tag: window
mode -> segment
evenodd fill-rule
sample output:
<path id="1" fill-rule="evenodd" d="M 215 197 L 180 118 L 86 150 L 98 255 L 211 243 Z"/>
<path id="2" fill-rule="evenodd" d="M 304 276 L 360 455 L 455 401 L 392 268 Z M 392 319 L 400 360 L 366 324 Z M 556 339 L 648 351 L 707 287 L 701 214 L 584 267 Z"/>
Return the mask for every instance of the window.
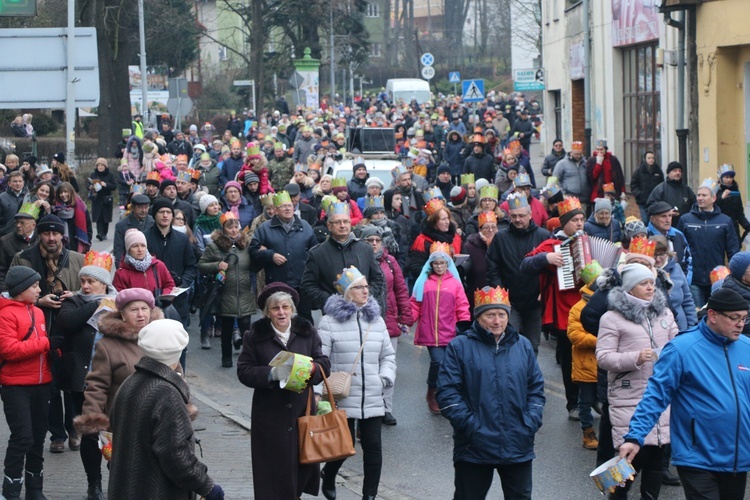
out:
<path id="1" fill-rule="evenodd" d="M 373 18 L 375 18 L 380 17 L 379 12 L 379 4 L 377 3 L 368 3 L 367 6 L 366 17 Z"/>
<path id="2" fill-rule="evenodd" d="M 383 57 L 381 52 L 382 48 L 380 43 L 372 43 L 370 46 L 370 57 L 377 58 Z"/>
<path id="3" fill-rule="evenodd" d="M 623 99 L 624 139 L 623 166 L 627 178 L 638 167 L 645 152 L 650 150 L 654 152 L 658 161 L 661 155 L 660 77 L 660 70 L 656 65 L 656 54 L 659 43 L 650 43 L 630 47 L 623 50 Z"/>
<path id="4" fill-rule="evenodd" d="M 219 54 L 219 59 L 220 61 L 224 61 L 228 60 L 228 52 L 226 47 L 224 46 L 219 46 L 218 52 Z"/>

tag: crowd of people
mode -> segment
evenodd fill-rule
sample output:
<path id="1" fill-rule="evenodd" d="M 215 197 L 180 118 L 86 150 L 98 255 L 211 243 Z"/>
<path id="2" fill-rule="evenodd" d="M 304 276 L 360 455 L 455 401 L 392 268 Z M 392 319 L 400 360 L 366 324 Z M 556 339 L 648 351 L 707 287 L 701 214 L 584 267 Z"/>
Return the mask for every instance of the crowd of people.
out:
<path id="1" fill-rule="evenodd" d="M 741 251 L 741 230 L 750 231 L 732 166 L 723 165 L 694 191 L 684 181 L 682 164 L 670 162 L 664 174 L 650 151 L 632 174 L 629 198 L 622 165 L 602 138 L 588 159 L 582 143 L 555 140 L 536 180 L 528 152 L 535 131 L 524 95 L 490 94 L 475 115 L 459 100 L 391 105 L 378 97 L 355 108 L 333 107 L 290 115 L 286 109 L 244 122 L 233 115 L 221 137 L 214 128 L 174 130 L 167 116 L 151 131 L 137 117 L 117 148 L 118 167 L 99 157 L 92 175 L 80 184 L 60 152 L 46 166 L 33 157 L 7 156 L 0 198 L 0 310 L 0 384 L 10 438 L 5 460 L 3 496 L 17 499 L 25 483 L 28 498 L 43 498 L 43 447 L 49 430 L 51 453 L 80 450 L 89 499 L 112 498 L 181 498 L 195 493 L 211 500 L 224 496 L 194 453 L 188 388 L 181 376 L 187 368 L 187 327 L 197 322 L 201 349 L 211 350 L 218 336 L 221 368 L 237 367 L 238 380 L 253 390 L 252 466 L 255 498 L 295 499 L 306 493 L 336 499 L 336 476 L 344 460 L 304 466 L 298 462 L 297 418 L 304 414 L 310 390 L 319 398 L 324 373 L 354 371 L 349 394 L 337 403 L 346 412 L 352 440 L 361 442 L 364 459 L 363 499 L 376 498 L 382 467 L 381 425 L 398 425 L 394 406 L 399 338 L 413 331 L 415 345 L 427 347 L 425 410 L 448 419 L 454 429 L 455 499 L 485 498 L 497 470 L 506 498 L 531 498 L 534 439 L 545 411 L 544 378 L 536 359 L 543 335 L 555 342 L 569 420 L 580 421 L 583 447 L 595 451 L 597 466 L 621 453 L 641 475 L 641 498 L 657 498 L 662 484 L 683 485 L 688 498 L 741 498 L 750 461 L 745 444 L 750 417 L 744 361 L 750 295 L 750 253 Z M 369 174 L 367 158 L 346 150 L 355 127 L 393 128 L 395 165 L 390 184 Z M 619 261 L 606 270 L 596 261 L 572 263 L 561 250 L 585 233 L 623 248 Z M 283 390 L 284 371 L 269 364 L 282 350 L 307 355 L 315 364 L 304 392 Z M 101 433 L 114 433 L 109 486 L 102 485 Z M 110 255 L 90 250 L 94 225 L 99 241 L 108 240 L 117 205 L 121 208 Z M 344 158 L 353 158 L 351 175 L 332 178 L 331 167 Z M 696 344 L 718 358 L 710 369 L 701 363 Z M 717 437 L 708 424 L 715 419 L 735 423 Z M 627 498 L 631 480 L 610 493 L 611 498 Z M 563 272 L 573 273 L 574 284 L 564 284 Z"/>

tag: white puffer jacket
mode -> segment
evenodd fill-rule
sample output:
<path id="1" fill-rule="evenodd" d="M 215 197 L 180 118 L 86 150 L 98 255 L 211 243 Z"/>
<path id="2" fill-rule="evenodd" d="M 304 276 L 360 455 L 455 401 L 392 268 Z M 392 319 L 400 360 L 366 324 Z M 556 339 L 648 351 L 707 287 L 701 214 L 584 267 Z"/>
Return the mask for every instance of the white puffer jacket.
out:
<path id="1" fill-rule="evenodd" d="M 353 375 L 349 396 L 337 402 L 338 408 L 346 410 L 348 418 L 362 419 L 383 416 L 385 412 L 382 398 L 383 378 L 395 383 L 396 373 L 395 351 L 392 346 L 385 322 L 380 315 L 380 307 L 371 296 L 363 307 L 359 308 L 339 295 L 332 295 L 326 302 L 324 309 L 325 314 L 318 326 L 318 333 L 322 341 L 323 352 L 331 360 L 331 372 L 341 371 L 346 372 L 350 371 L 360 348 L 363 339 L 367 334 L 367 341 Z"/>

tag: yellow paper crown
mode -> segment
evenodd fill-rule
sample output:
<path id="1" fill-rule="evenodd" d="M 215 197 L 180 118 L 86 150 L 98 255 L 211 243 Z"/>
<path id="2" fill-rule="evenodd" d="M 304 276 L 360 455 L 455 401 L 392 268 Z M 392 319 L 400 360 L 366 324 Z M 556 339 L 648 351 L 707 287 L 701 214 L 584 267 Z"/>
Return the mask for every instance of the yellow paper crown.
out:
<path id="1" fill-rule="evenodd" d="M 111 272 L 113 261 L 111 254 L 104 252 L 99 252 L 92 250 L 85 254 L 84 259 L 83 266 L 93 266 L 100 267 L 110 272 Z"/>
<path id="2" fill-rule="evenodd" d="M 484 288 L 475 290 L 474 299 L 474 303 L 475 307 L 482 305 L 503 305 L 510 307 L 509 295 L 507 290 L 498 286 L 494 288 L 486 286 Z"/>
<path id="3" fill-rule="evenodd" d="M 558 204 L 558 212 L 560 217 L 566 214 L 575 210 L 581 210 L 581 205 L 580 200 L 576 197 L 570 197 L 565 199 Z"/>
<path id="4" fill-rule="evenodd" d="M 273 195 L 273 202 L 274 206 L 278 207 L 286 203 L 292 203 L 290 195 L 287 191 L 280 191 Z"/>
<path id="5" fill-rule="evenodd" d="M 332 180 L 332 186 L 333 188 L 340 187 L 346 187 L 347 185 L 347 180 L 341 177 L 337 177 Z"/>
<path id="6" fill-rule="evenodd" d="M 634 253 L 647 256 L 653 258 L 655 253 L 656 246 L 656 242 L 650 241 L 645 237 L 640 236 L 636 237 L 631 241 L 629 249 L 630 253 Z"/>
<path id="7" fill-rule="evenodd" d="M 147 180 L 154 180 L 160 183 L 161 181 L 161 177 L 159 172 L 157 171 L 152 171 L 147 174 Z"/>
<path id="8" fill-rule="evenodd" d="M 497 215 L 491 211 L 486 211 L 488 212 L 483 212 L 478 215 L 478 222 L 480 228 L 485 224 L 489 222 L 496 223 L 497 221 Z"/>
<path id="9" fill-rule="evenodd" d="M 35 219 L 38 219 L 40 214 L 40 208 L 33 203 L 27 203 L 23 203 L 18 212 L 20 214 L 25 214 L 29 215 Z"/>
<path id="10" fill-rule="evenodd" d="M 463 185 L 474 184 L 475 182 L 475 176 L 472 172 L 468 174 L 461 174 L 460 179 L 460 183 Z"/>
<path id="11" fill-rule="evenodd" d="M 487 198 L 495 199 L 493 200 L 497 201 L 499 197 L 499 188 L 493 184 L 489 184 L 491 185 L 483 186 L 480 190 L 480 200 Z"/>
<path id="12" fill-rule="evenodd" d="M 272 207 L 274 206 L 274 202 L 273 195 L 271 194 L 267 194 L 265 195 L 260 195 L 259 200 L 260 198 L 260 202 L 263 207 Z"/>
<path id="13" fill-rule="evenodd" d="M 437 252 L 441 252 L 446 254 L 452 257 L 453 250 L 450 244 L 443 242 L 433 242 L 430 246 L 429 251 L 430 249 L 430 255 Z"/>
<path id="14" fill-rule="evenodd" d="M 220 216 L 220 223 L 222 226 L 227 222 L 231 220 L 238 220 L 237 216 L 233 213 L 231 211 L 227 211 L 229 212 L 226 212 Z"/>
<path id="15" fill-rule="evenodd" d="M 444 200 L 440 198 L 433 198 L 427 202 L 424 208 L 425 213 L 429 216 L 433 214 L 442 208 L 444 208 L 445 204 Z"/>
<path id="16" fill-rule="evenodd" d="M 259 157 L 261 154 L 260 145 L 253 143 L 249 143 L 247 149 L 247 156 L 250 157 Z"/>
<path id="17" fill-rule="evenodd" d="M 712 285 L 718 281 L 723 279 L 727 277 L 730 273 L 730 271 L 727 267 L 722 265 L 723 266 L 718 266 L 714 267 L 709 276 L 710 277 L 710 281 Z"/>

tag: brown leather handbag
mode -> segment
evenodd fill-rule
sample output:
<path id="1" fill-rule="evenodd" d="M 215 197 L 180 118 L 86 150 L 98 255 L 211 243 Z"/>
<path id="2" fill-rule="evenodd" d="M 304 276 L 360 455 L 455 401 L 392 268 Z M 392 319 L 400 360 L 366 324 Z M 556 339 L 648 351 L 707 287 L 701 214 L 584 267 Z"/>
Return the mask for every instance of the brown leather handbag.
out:
<path id="1" fill-rule="evenodd" d="M 313 399 L 313 391 L 310 387 L 305 415 L 298 418 L 299 446 L 299 460 L 300 464 L 322 463 L 345 458 L 355 454 L 354 445 L 348 424 L 345 410 L 336 409 L 336 405 L 326 376 L 321 367 L 317 366 L 323 374 L 324 385 L 328 388 L 327 392 L 332 411 L 324 415 L 311 415 L 311 407 Z"/>

